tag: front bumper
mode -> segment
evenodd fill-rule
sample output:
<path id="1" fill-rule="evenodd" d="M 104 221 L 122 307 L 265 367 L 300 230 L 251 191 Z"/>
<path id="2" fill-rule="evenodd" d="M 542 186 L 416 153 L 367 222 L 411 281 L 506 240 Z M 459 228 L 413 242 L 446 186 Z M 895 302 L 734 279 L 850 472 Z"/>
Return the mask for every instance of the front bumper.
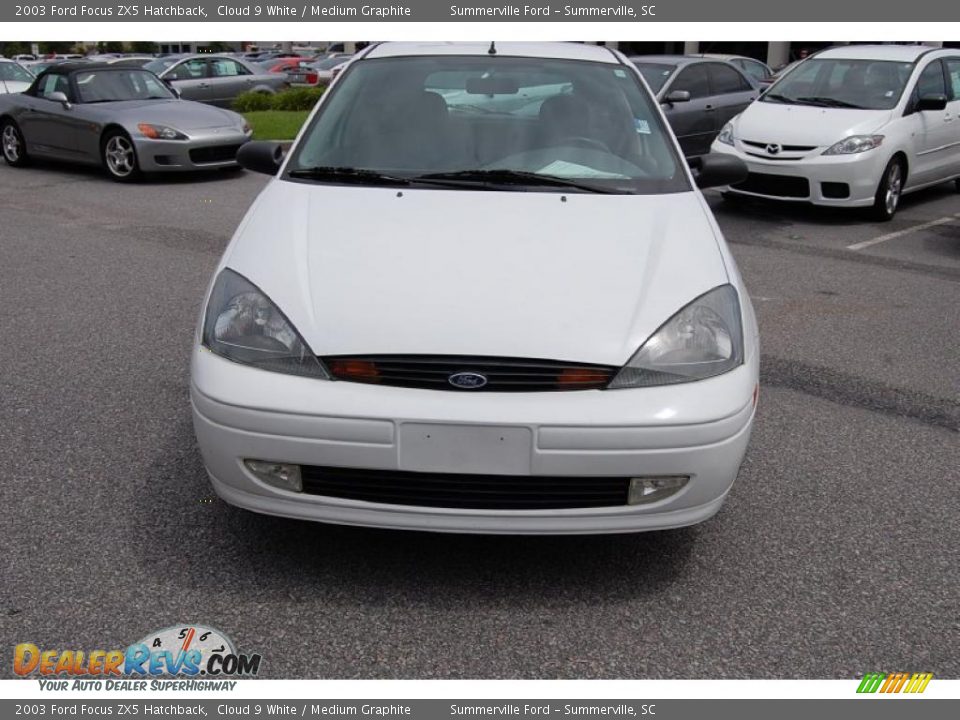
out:
<path id="1" fill-rule="evenodd" d="M 747 153 L 738 139 L 735 147 L 715 140 L 710 152 L 736 156 L 745 162 L 754 178 L 749 190 L 735 186 L 724 188 L 725 191 L 743 195 L 783 201 L 806 202 L 818 205 L 842 207 L 866 207 L 872 205 L 882 175 L 890 158 L 880 148 L 862 153 L 847 155 L 823 156 L 822 151 L 826 148 L 818 148 L 796 159 L 784 160 L 760 158 Z M 807 191 L 798 196 L 792 187 L 778 187 L 779 183 L 758 181 L 757 177 L 769 176 L 805 180 L 808 186 Z M 763 152 L 754 148 L 750 152 Z"/>
<path id="2" fill-rule="evenodd" d="M 387 528 L 455 532 L 526 534 L 618 533 L 679 527 L 704 521 L 718 511 L 738 472 L 750 436 L 758 371 L 756 354 L 744 366 L 722 376 L 690 384 L 632 390 L 505 394 L 417 390 L 295 377 L 243 367 L 197 346 L 193 356 L 191 394 L 195 429 L 203 459 L 215 490 L 227 503 L 258 512 L 301 519 Z M 690 475 L 690 482 L 676 494 L 651 504 L 581 509 L 539 510 L 493 510 L 441 508 L 368 502 L 304 494 L 270 487 L 247 471 L 243 459 L 351 468 L 582 477 L 665 475 Z M 510 457 L 461 452 L 456 471 L 444 466 L 450 457 L 414 455 L 404 445 L 405 427 L 426 424 L 441 426 L 529 429 L 529 447 Z"/>
<path id="3" fill-rule="evenodd" d="M 192 133 L 188 140 L 157 140 L 141 137 L 135 138 L 137 157 L 142 171 L 152 173 L 182 171 L 194 171 L 233 167 L 237 166 L 235 155 L 238 148 L 250 140 L 251 135 L 232 129 L 217 129 L 200 133 Z"/>

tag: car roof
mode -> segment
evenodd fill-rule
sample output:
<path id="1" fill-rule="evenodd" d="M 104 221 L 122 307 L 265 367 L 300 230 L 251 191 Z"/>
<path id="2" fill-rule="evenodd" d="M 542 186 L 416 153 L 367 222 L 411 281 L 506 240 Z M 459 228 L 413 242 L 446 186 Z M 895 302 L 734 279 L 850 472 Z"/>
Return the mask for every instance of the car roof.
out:
<path id="1" fill-rule="evenodd" d="M 552 42 L 495 42 L 496 55 L 520 57 L 582 60 L 615 64 L 620 64 L 619 57 L 609 49 L 601 46 L 578 43 Z M 378 58 L 408 56 L 469 55 L 481 56 L 490 54 L 491 42 L 388 42 L 375 45 L 362 56 L 366 58 Z"/>
<path id="2" fill-rule="evenodd" d="M 120 71 L 125 70 L 129 72 L 130 68 L 118 67 L 117 65 L 104 62 L 78 61 L 75 60 L 71 61 L 61 61 L 45 69 L 43 74 L 54 72 L 61 74 L 71 73 L 79 71 L 85 71 L 97 69 Z"/>
<path id="3" fill-rule="evenodd" d="M 633 62 L 639 62 L 659 64 L 668 64 L 680 66 L 705 62 L 722 62 L 721 60 L 697 55 L 635 55 L 628 58 Z"/>
<path id="4" fill-rule="evenodd" d="M 921 56 L 929 52 L 942 49 L 936 47 L 917 45 L 852 45 L 828 48 L 814 56 L 821 59 L 852 59 L 875 60 L 888 60 L 906 62 L 914 62 Z"/>

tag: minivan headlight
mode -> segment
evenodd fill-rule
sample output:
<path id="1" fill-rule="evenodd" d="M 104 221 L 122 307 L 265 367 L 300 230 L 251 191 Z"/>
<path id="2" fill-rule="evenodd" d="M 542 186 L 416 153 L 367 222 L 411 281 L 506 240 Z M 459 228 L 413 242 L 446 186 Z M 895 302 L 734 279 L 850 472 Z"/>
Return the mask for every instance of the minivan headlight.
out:
<path id="1" fill-rule="evenodd" d="M 824 155 L 835 155 L 854 154 L 863 152 L 874 149 L 880 146 L 884 138 L 884 135 L 854 135 L 846 138 L 836 143 L 822 153 Z"/>
<path id="2" fill-rule="evenodd" d="M 717 141 L 732 146 L 734 145 L 734 134 L 732 121 L 725 124 L 717 137 Z"/>
<path id="3" fill-rule="evenodd" d="M 716 288 L 697 298 L 679 311 L 649 338 L 607 386 L 612 389 L 654 386 L 694 381 L 725 373 L 742 364 L 744 352 L 740 305 L 737 292 L 733 286 L 728 284 Z"/>
<path id="4" fill-rule="evenodd" d="M 232 361 L 270 371 L 328 379 L 326 370 L 289 321 L 270 299 L 246 278 L 229 269 L 224 269 L 216 279 L 205 313 L 202 337 L 203 344 L 213 352 Z"/>

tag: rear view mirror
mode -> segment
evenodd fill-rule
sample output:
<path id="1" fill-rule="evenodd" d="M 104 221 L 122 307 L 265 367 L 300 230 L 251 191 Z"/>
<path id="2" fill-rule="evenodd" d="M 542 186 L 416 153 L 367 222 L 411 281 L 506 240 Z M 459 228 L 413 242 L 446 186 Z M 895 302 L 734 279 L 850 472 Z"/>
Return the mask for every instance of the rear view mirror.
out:
<path id="1" fill-rule="evenodd" d="M 917 104 L 918 111 L 940 111 L 945 109 L 947 105 L 947 97 L 942 94 L 927 94 L 920 97 Z"/>
<path id="2" fill-rule="evenodd" d="M 665 96 L 663 102 L 669 104 L 690 102 L 691 97 L 689 91 L 681 90 L 673 90 Z"/>
<path id="3" fill-rule="evenodd" d="M 705 155 L 690 159 L 689 164 L 694 173 L 694 178 L 697 186 L 702 189 L 732 185 L 745 181 L 748 175 L 748 169 L 745 163 L 735 156 L 717 153 Z"/>
<path id="4" fill-rule="evenodd" d="M 519 93 L 519 84 L 514 78 L 496 77 L 480 77 L 468 78 L 466 82 L 465 88 L 468 94 L 481 95 L 510 95 Z"/>
<path id="5" fill-rule="evenodd" d="M 65 93 L 59 91 L 55 91 L 47 95 L 47 99 L 54 102 L 58 102 L 62 105 L 64 109 L 70 109 L 71 105 Z"/>
<path id="6" fill-rule="evenodd" d="M 267 141 L 252 141 L 241 146 L 236 157 L 237 161 L 244 169 L 269 175 L 276 175 L 281 167 L 283 159 L 283 147 L 280 143 Z"/>

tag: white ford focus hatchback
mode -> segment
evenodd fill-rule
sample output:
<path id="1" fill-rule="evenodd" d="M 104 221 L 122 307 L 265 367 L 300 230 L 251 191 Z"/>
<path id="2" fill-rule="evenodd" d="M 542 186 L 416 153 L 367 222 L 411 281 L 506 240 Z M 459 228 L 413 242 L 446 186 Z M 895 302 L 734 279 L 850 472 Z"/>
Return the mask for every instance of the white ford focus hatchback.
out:
<path id="1" fill-rule="evenodd" d="M 746 181 L 728 189 L 731 193 L 832 206 L 869 208 L 879 221 L 894 217 L 902 194 L 954 179 L 960 191 L 960 50 L 925 47 L 880 45 L 831 48 L 802 62 L 723 128 L 711 150 L 743 158 L 751 171 Z"/>
<path id="2" fill-rule="evenodd" d="M 746 176 L 739 159 L 706 157 L 688 168 L 653 96 L 629 61 L 609 49 L 575 44 L 394 44 L 375 45 L 356 58 L 326 94 L 284 159 L 275 143 L 248 143 L 238 158 L 245 167 L 275 175 L 251 207 L 219 264 L 208 291 L 192 358 L 191 394 L 198 445 L 217 494 L 233 505 L 268 514 L 346 524 L 439 531 L 499 533 L 595 533 L 649 530 L 696 524 L 716 513 L 735 480 L 746 448 L 758 397 L 757 325 L 742 279 L 698 186 L 727 185 Z"/>

